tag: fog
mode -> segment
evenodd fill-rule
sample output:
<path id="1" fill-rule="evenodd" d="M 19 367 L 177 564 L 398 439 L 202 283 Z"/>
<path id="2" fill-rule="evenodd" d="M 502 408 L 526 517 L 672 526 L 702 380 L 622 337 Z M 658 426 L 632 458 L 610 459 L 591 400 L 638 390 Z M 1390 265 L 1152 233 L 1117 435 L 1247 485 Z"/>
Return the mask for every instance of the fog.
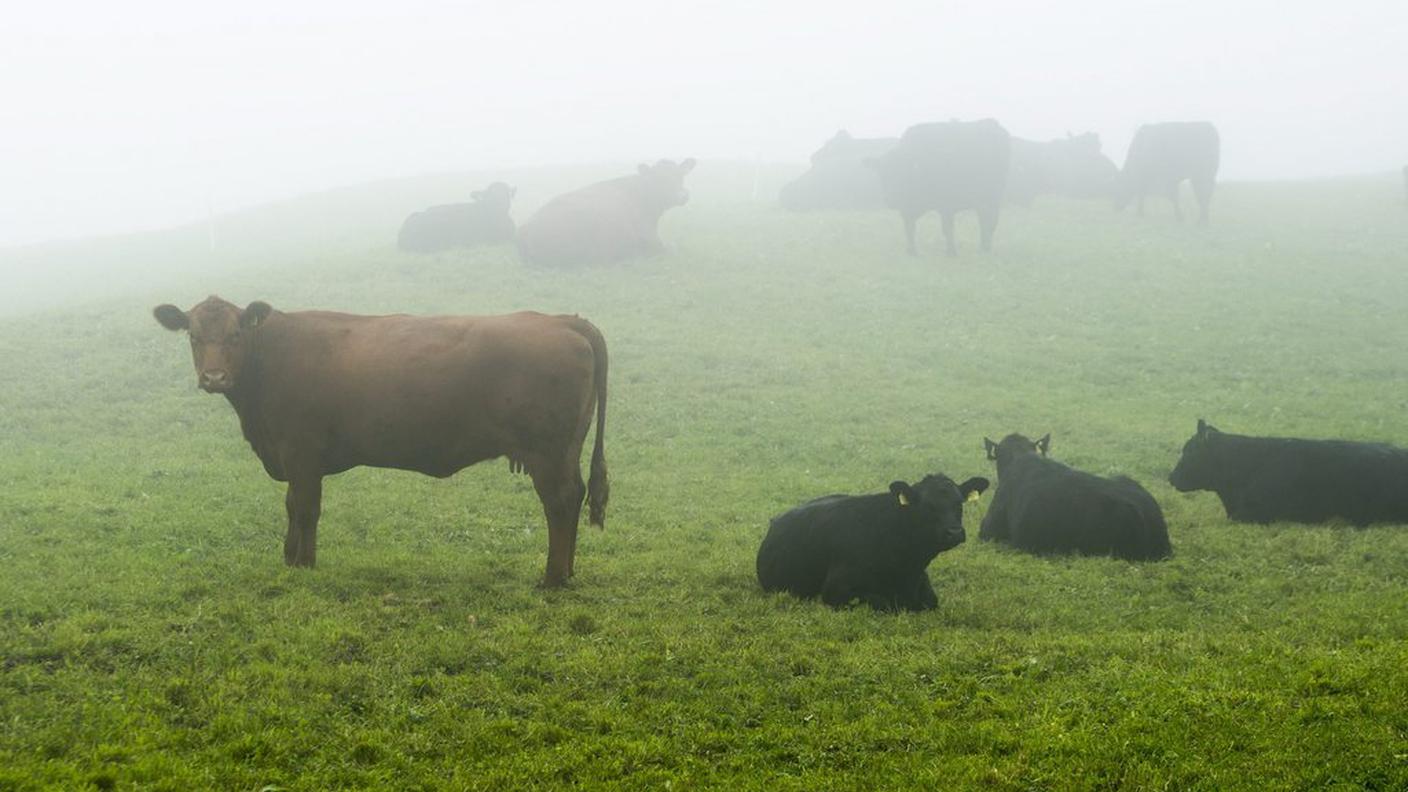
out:
<path id="1" fill-rule="evenodd" d="M 1282 179 L 1389 171 L 1408 162 L 1407 4 L 1394 0 L 1341 3 L 1215 2 L 909 3 L 721 2 L 466 3 L 244 2 L 209 11 L 190 3 L 138 0 L 119 4 L 29 3 L 6 9 L 0 47 L 0 245 L 167 226 L 250 205 L 339 185 L 437 172 L 674 157 L 798 163 L 840 127 L 859 135 L 895 135 L 916 121 L 995 116 L 1015 135 L 1037 139 L 1094 129 L 1116 162 L 1140 122 L 1212 119 L 1223 133 L 1223 179 Z"/>

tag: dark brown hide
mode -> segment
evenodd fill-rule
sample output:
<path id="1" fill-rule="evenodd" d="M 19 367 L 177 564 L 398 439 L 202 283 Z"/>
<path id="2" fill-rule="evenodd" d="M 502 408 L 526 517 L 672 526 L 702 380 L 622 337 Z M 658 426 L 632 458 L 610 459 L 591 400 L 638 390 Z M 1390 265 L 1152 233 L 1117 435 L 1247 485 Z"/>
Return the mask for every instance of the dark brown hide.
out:
<path id="1" fill-rule="evenodd" d="M 692 158 L 678 164 L 663 159 L 653 166 L 641 164 L 636 174 L 593 184 L 554 198 L 540 209 L 518 229 L 518 247 L 524 261 L 538 266 L 571 267 L 614 262 L 634 257 L 655 255 L 665 251 L 656 226 L 666 209 L 686 204 L 689 196 L 683 185 L 684 178 L 696 164 Z"/>
<path id="2" fill-rule="evenodd" d="M 545 585 L 561 585 L 571 575 L 581 504 L 589 494 L 590 521 L 602 525 L 608 490 L 603 444 L 608 356 L 603 336 L 589 321 L 573 316 L 551 316 L 530 312 L 498 316 L 365 316 L 317 311 L 282 313 L 259 301 L 244 309 L 212 296 L 187 312 L 167 304 L 153 311 L 162 326 L 190 333 L 200 387 L 225 395 L 238 414 L 244 434 L 271 477 L 288 483 L 285 561 L 292 565 L 314 565 L 322 478 L 360 465 L 403 469 L 443 478 L 480 461 L 504 456 L 531 476 L 549 522 L 549 545 Z M 597 428 L 589 485 L 582 481 L 579 456 L 596 407 Z"/>

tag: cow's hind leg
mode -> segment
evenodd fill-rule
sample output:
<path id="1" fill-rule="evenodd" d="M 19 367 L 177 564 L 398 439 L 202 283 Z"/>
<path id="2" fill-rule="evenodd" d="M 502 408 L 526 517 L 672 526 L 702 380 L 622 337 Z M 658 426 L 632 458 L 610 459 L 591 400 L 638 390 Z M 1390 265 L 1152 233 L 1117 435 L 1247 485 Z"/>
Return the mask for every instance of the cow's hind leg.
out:
<path id="1" fill-rule="evenodd" d="M 542 503 L 548 524 L 548 554 L 543 587 L 555 587 L 564 585 L 572 574 L 581 506 L 586 494 L 586 486 L 575 458 L 567 465 L 559 458 L 554 464 L 530 467 L 535 489 Z"/>
<path id="2" fill-rule="evenodd" d="M 1205 227 L 1208 223 L 1210 207 L 1213 193 L 1214 183 L 1212 178 L 1204 177 L 1192 179 L 1192 186 L 1199 205 L 1199 215 L 1198 224 Z"/>
<path id="3" fill-rule="evenodd" d="M 957 251 L 956 244 L 954 240 L 954 212 L 941 212 L 943 234 L 945 239 L 945 245 L 946 253 L 949 257 L 953 257 L 957 255 Z"/>
<path id="4" fill-rule="evenodd" d="M 284 552 L 285 563 L 291 566 L 314 567 L 316 560 L 316 545 L 317 525 L 320 517 L 321 475 L 311 475 L 300 477 L 290 477 L 286 495 L 286 508 L 288 516 L 288 528 L 285 541 Z"/>
<path id="5" fill-rule="evenodd" d="M 1000 207 L 989 207 L 978 211 L 980 225 L 981 241 L 981 249 L 985 252 L 990 252 L 992 248 L 992 242 L 1000 215 Z"/>

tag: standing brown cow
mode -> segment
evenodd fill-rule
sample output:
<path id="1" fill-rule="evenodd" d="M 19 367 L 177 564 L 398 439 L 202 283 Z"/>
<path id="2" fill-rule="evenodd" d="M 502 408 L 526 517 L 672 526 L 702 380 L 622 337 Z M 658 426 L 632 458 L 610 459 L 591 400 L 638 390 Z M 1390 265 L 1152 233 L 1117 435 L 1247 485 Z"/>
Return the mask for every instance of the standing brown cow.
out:
<path id="1" fill-rule="evenodd" d="M 691 157 L 678 164 L 670 160 L 661 160 L 654 165 L 641 164 L 636 174 L 595 183 L 552 199 L 518 229 L 518 247 L 524 261 L 537 266 L 566 267 L 610 263 L 634 257 L 657 255 L 666 250 L 658 235 L 658 223 L 665 210 L 686 204 L 690 195 L 683 185 L 684 178 L 696 165 Z"/>
<path id="2" fill-rule="evenodd" d="M 239 416 L 244 435 L 272 478 L 287 483 L 288 530 L 284 550 L 287 565 L 314 566 L 323 477 L 362 465 L 410 470 L 441 478 L 483 460 L 507 456 L 512 469 L 526 471 L 532 479 L 548 520 L 549 545 L 544 586 L 558 586 L 571 576 L 582 501 L 588 498 L 590 522 L 602 526 L 609 492 L 603 446 L 608 361 L 604 337 L 584 318 L 524 312 L 500 316 L 365 316 L 319 311 L 283 313 L 257 301 L 242 309 L 213 295 L 186 312 L 169 303 L 153 309 L 156 320 L 170 331 L 188 330 L 200 388 L 226 397 Z M 597 426 L 589 484 L 583 484 L 579 459 L 595 406 Z"/>

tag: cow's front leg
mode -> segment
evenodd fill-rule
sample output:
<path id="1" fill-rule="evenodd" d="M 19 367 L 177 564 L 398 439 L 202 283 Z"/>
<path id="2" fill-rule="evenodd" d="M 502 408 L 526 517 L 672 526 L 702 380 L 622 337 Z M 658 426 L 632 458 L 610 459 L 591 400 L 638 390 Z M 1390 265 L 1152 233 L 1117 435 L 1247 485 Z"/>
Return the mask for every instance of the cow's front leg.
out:
<path id="1" fill-rule="evenodd" d="M 316 559 L 316 543 L 317 525 L 320 515 L 321 485 L 321 475 L 307 475 L 290 478 L 286 495 L 286 508 L 288 516 L 288 526 L 284 550 L 285 563 L 291 566 L 314 567 Z"/>

